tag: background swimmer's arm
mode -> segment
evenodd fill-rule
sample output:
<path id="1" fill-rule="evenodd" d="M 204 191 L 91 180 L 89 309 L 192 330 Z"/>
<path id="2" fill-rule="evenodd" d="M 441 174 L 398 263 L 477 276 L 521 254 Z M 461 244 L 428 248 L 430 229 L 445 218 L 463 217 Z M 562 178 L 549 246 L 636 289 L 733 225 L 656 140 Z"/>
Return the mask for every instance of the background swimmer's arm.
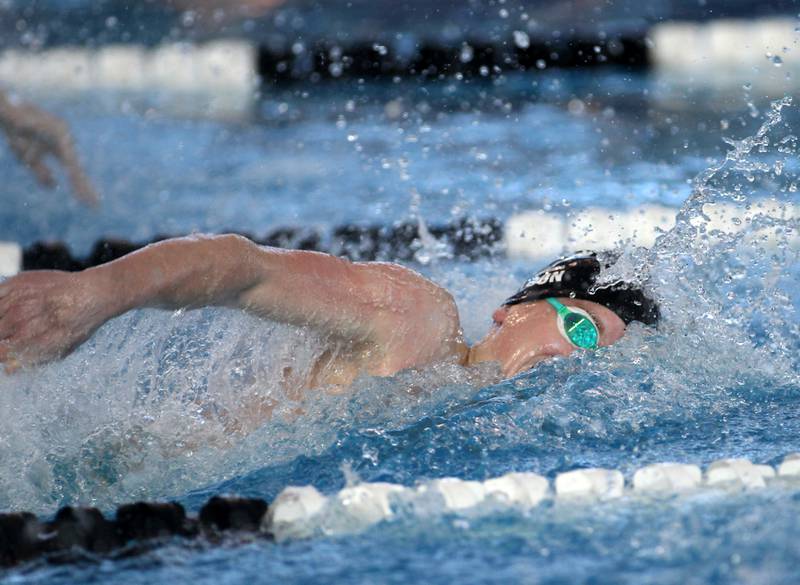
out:
<path id="1" fill-rule="evenodd" d="M 97 205 L 100 199 L 80 163 L 69 129 L 62 120 L 29 103 L 14 103 L 0 89 L 0 131 L 6 134 L 10 148 L 19 161 L 28 167 L 42 186 L 52 188 L 56 183 L 51 171 L 46 162 L 46 157 L 51 156 L 63 165 L 67 173 L 73 192 L 78 199 L 90 205 Z"/>
<path id="2" fill-rule="evenodd" d="M 0 361 L 13 368 L 19 363 L 37 363 L 66 355 L 109 319 L 137 307 L 190 308 L 212 305 L 234 306 L 280 322 L 309 326 L 350 342 L 371 344 L 373 348 L 386 348 L 404 331 L 413 336 L 415 325 L 419 330 L 453 329 L 454 307 L 448 293 L 419 275 L 397 265 L 377 263 L 353 263 L 324 254 L 263 248 L 239 236 L 178 238 L 154 244 L 107 264 L 77 273 L 38 271 L 23 273 L 0 285 Z"/>

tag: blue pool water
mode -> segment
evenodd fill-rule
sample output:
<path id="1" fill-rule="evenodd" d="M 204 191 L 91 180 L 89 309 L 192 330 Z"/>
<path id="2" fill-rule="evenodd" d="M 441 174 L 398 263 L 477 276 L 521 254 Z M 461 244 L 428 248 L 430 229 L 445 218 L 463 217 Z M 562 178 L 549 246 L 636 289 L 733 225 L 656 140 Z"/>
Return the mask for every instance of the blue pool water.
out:
<path id="1" fill-rule="evenodd" d="M 756 101 L 757 117 L 739 90 L 684 95 L 654 79 L 613 74 L 508 77 L 504 83 L 363 85 L 305 87 L 267 95 L 247 122 L 223 123 L 170 117 L 146 100 L 102 95 L 40 98 L 71 123 L 84 158 L 106 199 L 99 211 L 83 209 L 65 194 L 40 191 L 2 148 L 1 238 L 27 243 L 56 237 L 85 252 L 100 235 L 145 239 L 157 234 L 232 228 L 262 233 L 283 225 L 313 225 L 327 230 L 344 222 L 385 223 L 417 217 L 432 223 L 463 216 L 507 218 L 519 211 L 542 208 L 558 211 L 595 206 L 624 210 L 649 201 L 684 207 L 678 226 L 648 251 L 627 250 L 626 258 L 646 261 L 666 318 L 657 333 L 634 325 L 620 343 L 593 354 L 554 360 L 506 382 L 491 368 L 473 371 L 446 365 L 384 379 L 358 379 L 350 395 L 314 397 L 297 417 L 274 376 L 286 365 L 303 369 L 323 344 L 314 335 L 221 309 L 171 313 L 139 311 L 107 323 L 89 343 L 63 361 L 0 380 L 0 509 L 50 513 L 62 504 L 93 504 L 105 510 L 133 499 L 176 499 L 194 511 L 211 493 L 232 492 L 271 499 L 286 485 L 313 485 L 327 494 L 344 486 L 347 477 L 407 484 L 444 476 L 481 480 L 511 471 L 535 471 L 548 477 L 578 467 L 619 468 L 627 477 L 644 464 L 667 461 L 703 464 L 727 456 L 774 464 L 800 447 L 798 263 L 794 221 L 757 219 L 738 237 L 703 232 L 702 206 L 773 199 L 795 204 L 797 110 Z M 137 558 L 64 566 L 41 564 L 7 571 L 0 578 L 9 583 L 160 582 L 406 583 L 497 582 L 544 583 L 796 583 L 800 554 L 800 489 L 784 484 L 755 492 L 707 491 L 657 502 L 631 498 L 591 505 L 547 503 L 526 513 L 486 508 L 463 514 L 399 515 L 360 534 L 337 534 L 278 545 L 263 541 L 213 547 L 175 542 Z M 480 337 L 496 304 L 546 260 L 498 258 L 470 263 L 441 258 L 415 266 L 455 292 L 469 339 Z M 203 401 L 232 406 L 255 394 L 281 400 L 274 419 L 245 437 L 231 437 L 198 412 Z M 743 139 L 734 155 L 722 138 Z"/>

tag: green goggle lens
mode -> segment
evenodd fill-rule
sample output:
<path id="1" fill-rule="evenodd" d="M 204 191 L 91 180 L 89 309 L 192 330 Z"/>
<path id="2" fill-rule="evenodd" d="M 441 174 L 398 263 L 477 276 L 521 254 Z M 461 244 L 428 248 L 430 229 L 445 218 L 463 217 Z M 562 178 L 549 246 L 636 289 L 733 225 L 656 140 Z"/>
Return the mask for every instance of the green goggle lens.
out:
<path id="1" fill-rule="evenodd" d="M 567 307 L 555 299 L 549 298 L 546 301 L 556 309 L 559 322 L 559 329 L 563 336 L 574 346 L 585 349 L 597 349 L 599 340 L 599 332 L 596 325 L 591 318 L 584 311 Z"/>

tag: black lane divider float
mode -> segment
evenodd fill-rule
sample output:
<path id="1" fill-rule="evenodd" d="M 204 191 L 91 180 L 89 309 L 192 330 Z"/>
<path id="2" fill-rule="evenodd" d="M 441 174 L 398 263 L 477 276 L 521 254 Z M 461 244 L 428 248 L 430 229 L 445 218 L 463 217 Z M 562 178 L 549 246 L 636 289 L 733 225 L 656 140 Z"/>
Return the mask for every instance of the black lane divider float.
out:
<path id="1" fill-rule="evenodd" d="M 444 77 L 460 74 L 466 77 L 494 77 L 510 71 L 533 71 L 551 68 L 584 68 L 604 66 L 624 67 L 631 70 L 646 69 L 650 64 L 648 43 L 643 33 L 599 38 L 585 38 L 571 37 L 539 39 L 525 37 L 519 40 L 510 38 L 494 43 L 464 41 L 450 45 L 435 43 L 423 43 L 406 52 L 390 44 L 374 43 L 362 43 L 344 47 L 324 41 L 318 42 L 309 47 L 295 47 L 281 51 L 262 46 L 258 53 L 257 71 L 264 83 L 287 83 L 295 81 L 315 81 L 340 78 L 365 79 L 385 78 L 390 79 L 396 76 L 421 76 L 429 78 Z"/>
<path id="2" fill-rule="evenodd" d="M 154 503 L 140 502 L 119 506 L 113 519 L 108 519 L 96 508 L 63 507 L 51 520 L 43 520 L 28 512 L 0 514 L 0 567 L 9 567 L 41 557 L 54 562 L 69 562 L 95 555 L 129 556 L 146 552 L 167 540 L 176 538 L 193 539 L 201 538 L 212 544 L 224 538 L 247 535 L 270 539 L 269 533 L 262 525 L 269 506 L 265 500 L 214 496 L 201 509 L 197 517 L 189 516 L 179 503 Z"/>
<path id="3" fill-rule="evenodd" d="M 413 261 L 423 246 L 419 227 L 417 223 L 406 222 L 388 226 L 368 226 L 348 225 L 336 227 L 328 238 L 316 230 L 304 228 L 282 228 L 274 230 L 261 238 L 245 233 L 240 234 L 260 244 L 283 248 L 320 251 L 355 260 L 390 260 Z M 150 242 L 131 242 L 120 239 L 102 239 L 97 241 L 88 256 L 76 258 L 65 244 L 58 242 L 36 242 L 23 250 L 22 270 L 51 269 L 75 271 L 108 262 L 150 244 L 168 238 L 160 235 Z M 429 235 L 436 239 L 437 245 L 444 244 L 449 254 L 458 259 L 473 260 L 496 253 L 503 238 L 503 223 L 497 219 L 479 220 L 462 219 L 449 224 L 427 227 Z"/>

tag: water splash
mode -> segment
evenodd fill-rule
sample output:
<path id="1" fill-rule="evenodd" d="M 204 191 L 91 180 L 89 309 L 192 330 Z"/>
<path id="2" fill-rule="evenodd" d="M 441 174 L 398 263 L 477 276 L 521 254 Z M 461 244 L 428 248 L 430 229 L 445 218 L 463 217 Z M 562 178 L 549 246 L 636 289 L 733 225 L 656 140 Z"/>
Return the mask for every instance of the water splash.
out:
<path id="1" fill-rule="evenodd" d="M 764 448 L 753 421 L 791 410 L 797 392 L 798 302 L 794 284 L 800 272 L 794 242 L 796 222 L 779 211 L 796 203 L 796 139 L 784 117 L 789 100 L 775 103 L 761 128 L 751 137 L 732 142 L 726 158 L 699 175 L 674 229 L 662 236 L 652 250 L 626 250 L 616 270 L 645 282 L 661 303 L 665 319 L 658 332 L 634 325 L 620 343 L 598 352 L 549 361 L 511 381 L 488 386 L 496 371 L 471 372 L 452 365 L 380 379 L 359 379 L 346 397 L 318 393 L 305 402 L 287 394 L 282 380 L 307 370 L 324 349 L 326 341 L 307 332 L 271 325 L 232 311 L 216 310 L 170 314 L 139 311 L 107 324 L 89 343 L 64 361 L 0 381 L 0 423 L 8 430 L 0 439 L 0 507 L 46 511 L 61 503 L 111 504 L 123 499 L 172 497 L 204 485 L 244 486 L 250 473 L 261 470 L 277 483 L 312 483 L 340 474 L 343 460 L 363 479 L 412 483 L 420 478 L 447 475 L 480 478 L 529 469 L 549 475 L 575 465 L 609 465 L 625 469 L 628 460 L 691 460 L 742 454 L 762 461 L 772 455 L 746 451 Z M 456 293 L 469 335 L 475 340 L 493 306 L 515 287 L 507 263 L 479 266 L 447 263 L 446 258 L 429 266 L 437 279 Z M 230 434 L 230 420 L 255 408 L 272 410 L 270 422 L 248 433 Z M 794 435 L 789 423 L 783 441 Z M 291 472 L 281 465 L 296 461 Z M 719 209 L 728 214 L 720 225 Z"/>

